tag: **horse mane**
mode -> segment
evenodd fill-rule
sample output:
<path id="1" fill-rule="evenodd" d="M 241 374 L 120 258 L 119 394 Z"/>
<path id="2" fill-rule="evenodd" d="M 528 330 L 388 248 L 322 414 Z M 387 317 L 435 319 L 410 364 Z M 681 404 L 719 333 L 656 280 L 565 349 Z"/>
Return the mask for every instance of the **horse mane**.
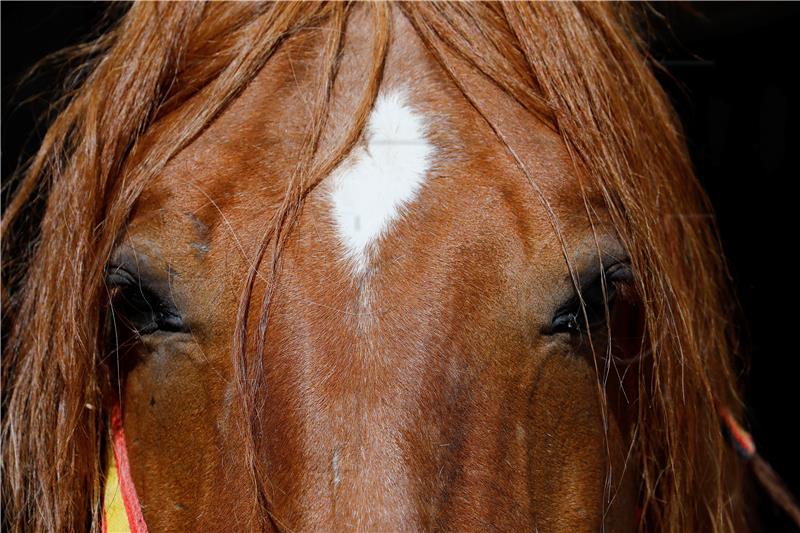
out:
<path id="1" fill-rule="evenodd" d="M 607 3 L 442 3 L 372 4 L 369 8 L 335 3 L 142 3 L 133 4 L 110 31 L 75 52 L 83 60 L 79 85 L 66 96 L 36 155 L 21 175 L 2 220 L 3 260 L 2 490 L 3 525 L 10 530 L 99 531 L 104 451 L 108 421 L 105 328 L 109 299 L 103 283 L 103 269 L 140 193 L 151 179 L 229 105 L 291 34 L 324 25 L 338 31 L 325 32 L 324 63 L 305 144 L 272 229 L 259 246 L 259 259 L 270 246 L 279 251 L 306 194 L 340 162 L 357 141 L 379 89 L 388 40 L 390 10 L 407 17 L 427 47 L 470 102 L 472 98 L 455 75 L 453 56 L 470 64 L 561 135 L 581 176 L 600 191 L 634 268 L 644 331 L 641 351 L 647 355 L 639 375 L 633 455 L 641 474 L 642 529 L 649 531 L 728 531 L 742 525 L 741 476 L 718 431 L 717 404 L 739 407 L 731 360 L 735 349 L 729 306 L 729 283 L 708 202 L 695 177 L 678 122 L 651 69 L 644 46 L 635 29 L 639 19 L 633 7 Z M 373 68 L 344 140 L 332 154 L 317 154 L 348 14 L 354 9 L 370 9 L 376 21 L 373 39 Z M 255 425 L 259 410 L 251 379 L 258 376 L 261 357 L 246 353 L 248 303 L 255 276 L 254 266 L 242 294 L 234 355 L 244 411 Z M 143 136 L 166 115 L 180 109 L 184 120 L 170 122 L 155 145 L 143 146 Z M 253 482 L 268 510 L 263 470 L 252 456 Z M 265 329 L 272 284 L 262 307 L 261 330 Z"/>

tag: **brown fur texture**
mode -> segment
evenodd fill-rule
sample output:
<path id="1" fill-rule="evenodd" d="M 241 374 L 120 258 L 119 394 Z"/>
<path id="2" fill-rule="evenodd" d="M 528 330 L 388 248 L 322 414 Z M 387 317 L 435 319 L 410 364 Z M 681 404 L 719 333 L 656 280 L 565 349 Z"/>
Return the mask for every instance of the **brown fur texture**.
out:
<path id="1" fill-rule="evenodd" d="M 696 182 L 673 111 L 650 71 L 629 7 L 604 3 L 464 4 L 136 3 L 109 33 L 81 51 L 89 56 L 84 79 L 54 121 L 4 215 L 3 478 L 3 520 L 11 531 L 99 531 L 108 406 L 121 401 L 134 477 L 150 530 L 483 529 L 561 531 L 727 531 L 741 527 L 740 473 L 718 430 L 716 404 L 736 406 L 726 275 L 706 198 Z M 378 92 L 405 87 L 424 117 L 438 155 L 419 198 L 381 243 L 366 274 L 356 278 L 343 262 L 330 218 L 326 179 L 358 143 Z M 590 338 L 543 334 L 560 300 L 574 292 L 581 273 L 625 254 L 636 276 L 609 314 L 607 326 Z M 138 335 L 115 325 L 113 297 L 103 281 L 108 263 L 134 265 L 141 278 L 166 287 L 191 332 Z"/>

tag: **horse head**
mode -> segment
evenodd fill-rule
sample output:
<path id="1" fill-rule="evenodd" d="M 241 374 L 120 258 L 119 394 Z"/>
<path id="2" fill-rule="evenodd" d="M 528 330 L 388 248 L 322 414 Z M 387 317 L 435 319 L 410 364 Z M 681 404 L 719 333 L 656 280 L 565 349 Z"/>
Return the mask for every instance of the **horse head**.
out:
<path id="1" fill-rule="evenodd" d="M 398 5 L 282 4 L 135 4 L 98 48 L 93 69 L 58 119 L 11 208 L 10 220 L 48 182 L 39 238 L 15 303 L 9 399 L 3 434 L 18 520 L 60 529 L 99 527 L 107 468 L 102 450 L 116 447 L 116 469 L 136 494 L 135 510 L 150 530 L 435 530 L 627 531 L 645 527 L 667 530 L 723 530 L 740 519 L 729 501 L 738 497 L 738 477 L 717 429 L 716 402 L 735 403 L 725 316 L 725 276 L 704 196 L 696 183 L 677 124 L 632 32 L 627 8 L 605 4 L 408 4 Z M 20 455 L 61 457 L 49 472 L 19 460 Z M 117 413 L 123 447 L 108 434 L 110 413 Z M 40 503 L 24 500 L 30 490 L 45 495 Z"/>

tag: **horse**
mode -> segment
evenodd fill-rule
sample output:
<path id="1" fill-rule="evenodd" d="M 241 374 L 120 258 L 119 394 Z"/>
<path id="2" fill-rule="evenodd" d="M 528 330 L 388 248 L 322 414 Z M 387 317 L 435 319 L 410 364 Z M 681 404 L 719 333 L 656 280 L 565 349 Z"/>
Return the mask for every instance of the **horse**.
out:
<path id="1" fill-rule="evenodd" d="M 139 3 L 131 4 L 107 32 L 71 53 L 79 66 L 36 154 L 20 176 L 4 215 L 3 522 L 10 531 L 111 531 L 108 513 L 119 481 L 132 531 L 465 530 L 594 531 L 728 531 L 745 527 L 743 470 L 718 428 L 720 405 L 739 417 L 731 291 L 709 204 L 693 172 L 679 123 L 655 76 L 641 28 L 646 14 L 639 6 L 604 3 Z"/>

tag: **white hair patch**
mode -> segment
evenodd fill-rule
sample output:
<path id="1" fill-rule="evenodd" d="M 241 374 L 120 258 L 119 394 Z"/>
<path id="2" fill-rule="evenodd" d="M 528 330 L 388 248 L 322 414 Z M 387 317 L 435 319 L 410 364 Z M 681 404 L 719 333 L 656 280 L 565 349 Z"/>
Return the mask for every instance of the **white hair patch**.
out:
<path id="1" fill-rule="evenodd" d="M 388 230 L 392 222 L 402 215 L 405 207 L 415 198 L 430 168 L 434 149 L 432 144 L 427 140 L 425 124 L 421 115 L 409 106 L 404 92 L 400 91 L 379 96 L 367 124 L 365 132 L 365 145 L 358 146 L 332 177 L 333 183 L 331 196 L 334 219 L 347 256 L 352 260 L 357 273 L 363 273 L 368 267 L 370 249 Z"/>

